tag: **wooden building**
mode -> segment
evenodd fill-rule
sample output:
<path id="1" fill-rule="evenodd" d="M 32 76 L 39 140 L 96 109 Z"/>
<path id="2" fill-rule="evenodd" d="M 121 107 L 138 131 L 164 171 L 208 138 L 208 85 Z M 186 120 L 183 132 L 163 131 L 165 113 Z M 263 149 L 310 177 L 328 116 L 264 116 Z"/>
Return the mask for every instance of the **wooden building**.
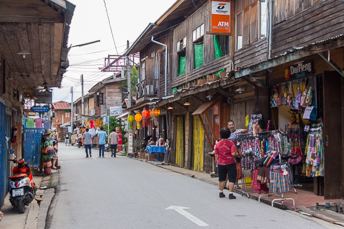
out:
<path id="1" fill-rule="evenodd" d="M 70 103 L 64 101 L 61 101 L 53 103 L 53 111 L 54 113 L 52 121 L 52 127 L 55 128 L 56 128 L 58 135 L 58 141 L 63 141 L 65 138 L 66 133 L 67 135 L 67 129 L 65 128 L 61 128 L 61 124 L 62 125 L 70 123 L 71 119 L 71 110 Z"/>
<path id="2" fill-rule="evenodd" d="M 67 46 L 69 29 L 75 6 L 67 1 L 14 0 L 0 0 L 0 126 L 5 128 L 0 128 L 0 207 L 2 204 L 3 198 L 7 190 L 7 179 L 9 172 L 5 138 L 12 135 L 14 128 L 17 129 L 16 153 L 18 158 L 23 157 L 22 152 L 22 135 L 23 131 L 22 122 L 24 103 L 24 98 L 35 99 L 39 99 L 39 94 L 51 95 L 51 93 L 41 93 L 42 91 L 49 92 L 49 87 L 56 87 L 61 86 L 62 76 L 68 66 L 67 54 L 69 50 Z"/>
<path id="3" fill-rule="evenodd" d="M 86 120 L 99 119 L 105 116 L 113 115 L 109 113 L 114 107 L 119 109 L 122 107 L 123 99 L 122 95 L 123 95 L 122 91 L 125 84 L 125 79 L 119 76 L 117 77 L 109 77 L 101 81 L 94 85 L 84 97 L 84 105 L 85 113 L 83 113 L 82 108 L 82 102 L 81 97 L 77 99 L 74 103 L 74 110 L 75 124 L 81 125 L 83 117 Z"/>
<path id="4" fill-rule="evenodd" d="M 337 0 L 322 1 L 318 0 L 281 0 L 277 1 L 241 0 L 230 1 L 230 35 L 210 33 L 211 21 L 211 1 L 199 1 L 178 1 L 153 24 L 148 27 L 127 52 L 140 52 L 141 63 L 140 74 L 140 84 L 150 81 L 154 88 L 131 110 L 138 111 L 144 107 L 158 107 L 166 114 L 167 132 L 166 137 L 170 139 L 172 150 L 171 162 L 178 166 L 201 171 L 211 172 L 211 159 L 208 154 L 219 136 L 219 128 L 226 126 L 228 120 L 234 120 L 238 128 L 247 128 L 247 118 L 253 114 L 261 114 L 270 128 L 284 130 L 297 119 L 298 127 L 312 127 L 317 125 L 321 127 L 324 144 L 324 173 L 305 178 L 305 187 L 319 195 L 323 195 L 327 198 L 344 197 L 344 170 L 343 161 L 344 143 L 341 136 L 344 132 L 343 68 L 344 26 L 343 1 Z M 291 106 L 274 104 L 277 94 L 284 94 L 286 101 L 289 94 L 296 94 L 292 90 L 301 92 L 301 87 L 305 87 L 313 95 L 312 105 L 317 112 L 316 121 L 303 121 L 304 107 L 297 112 Z M 162 56 L 155 53 L 163 52 L 164 48 L 152 42 L 152 38 L 168 45 L 168 76 L 166 82 L 160 73 Z M 167 84 L 167 94 L 160 93 L 164 88 L 162 82 Z M 305 137 L 302 144 L 304 148 L 306 142 Z M 303 133 L 306 137 L 310 133 Z M 161 85 L 160 89 L 154 86 Z M 154 79 L 160 83 L 155 84 Z"/>

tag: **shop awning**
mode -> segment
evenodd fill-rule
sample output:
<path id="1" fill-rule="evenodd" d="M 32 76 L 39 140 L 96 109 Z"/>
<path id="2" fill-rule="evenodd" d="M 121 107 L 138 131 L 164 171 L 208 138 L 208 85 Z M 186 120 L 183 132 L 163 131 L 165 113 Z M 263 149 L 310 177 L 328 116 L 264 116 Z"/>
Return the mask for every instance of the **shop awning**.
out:
<path id="1" fill-rule="evenodd" d="M 117 116 L 118 119 L 119 117 L 119 119 L 127 117 L 129 113 L 127 112 L 123 113 L 122 114 Z"/>
<path id="2" fill-rule="evenodd" d="M 199 106 L 192 114 L 193 115 L 200 115 L 202 114 L 210 108 L 214 103 L 215 102 L 209 102 L 205 103 Z"/>

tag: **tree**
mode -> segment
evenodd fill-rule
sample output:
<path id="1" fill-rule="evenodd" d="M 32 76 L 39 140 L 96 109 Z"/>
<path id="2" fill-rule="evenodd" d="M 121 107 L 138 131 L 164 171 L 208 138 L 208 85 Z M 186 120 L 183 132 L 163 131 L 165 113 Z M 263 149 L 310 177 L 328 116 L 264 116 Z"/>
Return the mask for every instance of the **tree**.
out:
<path id="1" fill-rule="evenodd" d="M 134 65 L 131 70 L 131 79 L 130 77 L 131 83 L 131 95 L 134 97 L 136 97 L 137 93 L 137 90 L 136 85 L 138 84 L 139 76 L 139 72 L 135 65 Z"/>

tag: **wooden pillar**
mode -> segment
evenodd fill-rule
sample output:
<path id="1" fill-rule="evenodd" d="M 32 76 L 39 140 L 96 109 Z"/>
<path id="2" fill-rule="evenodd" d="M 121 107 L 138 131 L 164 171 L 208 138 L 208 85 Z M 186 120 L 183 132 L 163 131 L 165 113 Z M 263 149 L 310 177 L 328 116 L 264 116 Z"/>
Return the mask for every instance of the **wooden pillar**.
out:
<path id="1" fill-rule="evenodd" d="M 184 167 L 190 169 L 192 168 L 192 129 L 192 123 L 190 111 L 185 114 L 185 151 Z"/>

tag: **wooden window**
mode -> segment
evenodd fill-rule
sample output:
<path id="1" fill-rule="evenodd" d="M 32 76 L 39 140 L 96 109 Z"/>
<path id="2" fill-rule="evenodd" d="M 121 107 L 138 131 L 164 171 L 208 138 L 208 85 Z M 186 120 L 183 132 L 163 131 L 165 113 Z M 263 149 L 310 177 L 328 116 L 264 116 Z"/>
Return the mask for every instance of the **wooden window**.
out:
<path id="1" fill-rule="evenodd" d="M 204 24 L 202 24 L 194 30 L 193 31 L 193 41 L 194 59 L 194 69 L 197 69 L 204 65 L 204 32 L 205 34 L 204 28 Z"/>
<path id="2" fill-rule="evenodd" d="M 214 55 L 215 59 L 217 59 L 221 57 L 229 54 L 229 36 L 225 35 L 215 35 L 213 36 L 214 48 Z"/>
<path id="3" fill-rule="evenodd" d="M 236 36 L 236 51 L 251 44 L 261 38 L 267 36 L 267 22 L 268 18 L 267 13 L 268 13 L 267 8 L 267 4 L 266 0 L 238 0 L 235 2 L 236 10 L 235 16 Z"/>
<path id="4" fill-rule="evenodd" d="M 186 71 L 186 37 L 184 37 L 184 38 L 177 42 L 177 62 L 178 66 L 177 71 L 177 76 L 181 76 L 185 75 Z M 196 39 L 196 34 L 195 37 Z"/>
<path id="5" fill-rule="evenodd" d="M 146 77 L 146 62 L 144 61 L 142 61 L 141 64 L 140 79 L 142 81 L 144 81 Z"/>
<path id="6" fill-rule="evenodd" d="M 104 105 L 104 93 L 97 93 L 97 98 L 96 96 L 97 100 L 97 106 Z"/>
<path id="7" fill-rule="evenodd" d="M 262 38 L 267 36 L 268 32 L 268 7 L 267 0 L 260 0 L 260 21 L 259 19 L 260 27 L 259 31 L 260 33 L 260 37 Z"/>
<path id="8" fill-rule="evenodd" d="M 203 24 L 199 26 L 194 30 L 193 31 L 193 42 L 197 42 L 198 40 L 203 39 L 204 33 L 205 32 L 204 29 L 204 24 Z"/>

